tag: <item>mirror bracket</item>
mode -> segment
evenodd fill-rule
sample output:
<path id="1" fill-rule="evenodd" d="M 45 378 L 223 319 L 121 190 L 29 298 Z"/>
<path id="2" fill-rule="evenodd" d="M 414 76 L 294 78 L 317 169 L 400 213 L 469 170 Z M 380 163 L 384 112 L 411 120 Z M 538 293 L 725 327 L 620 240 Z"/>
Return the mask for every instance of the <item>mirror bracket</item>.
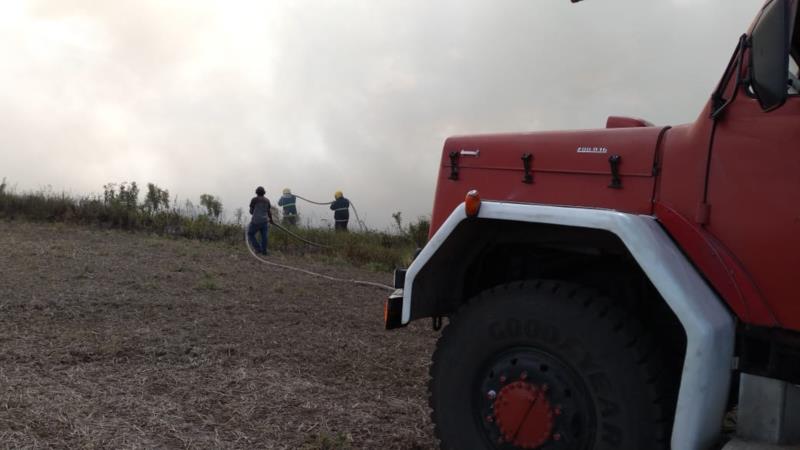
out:
<path id="1" fill-rule="evenodd" d="M 712 95 L 712 108 L 711 117 L 714 121 L 719 118 L 727 107 L 731 104 L 736 97 L 740 86 L 743 82 L 741 74 L 745 50 L 750 47 L 746 34 L 742 34 L 739 39 L 737 45 L 723 77 L 714 93 Z M 733 91 L 729 99 L 723 99 L 723 92 L 727 89 L 730 78 L 733 73 L 735 73 L 735 79 Z"/>

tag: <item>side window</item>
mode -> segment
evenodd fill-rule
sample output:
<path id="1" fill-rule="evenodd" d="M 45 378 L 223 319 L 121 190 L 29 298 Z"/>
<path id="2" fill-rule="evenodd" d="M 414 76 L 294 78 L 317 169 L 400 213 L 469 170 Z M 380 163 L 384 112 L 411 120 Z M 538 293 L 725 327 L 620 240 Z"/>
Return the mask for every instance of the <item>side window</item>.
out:
<path id="1" fill-rule="evenodd" d="M 788 85 L 788 93 L 791 95 L 800 95 L 800 64 L 797 63 L 800 59 L 800 28 L 798 18 L 800 11 L 795 4 L 794 8 L 796 9 L 794 13 L 795 17 L 794 24 L 794 29 L 792 33 L 789 62 Z"/>
<path id="2" fill-rule="evenodd" d="M 789 95 L 800 95 L 800 30 L 795 26 L 798 13 L 797 0 L 769 0 L 762 9 L 748 38 L 750 49 L 749 74 L 745 88 L 746 92 L 757 99 L 763 111 L 770 111 L 781 106 Z"/>
<path id="3" fill-rule="evenodd" d="M 789 62 L 788 85 L 788 93 L 791 95 L 800 95 L 800 73 L 798 72 L 800 68 L 798 65 L 797 60 L 793 53 L 790 57 Z"/>

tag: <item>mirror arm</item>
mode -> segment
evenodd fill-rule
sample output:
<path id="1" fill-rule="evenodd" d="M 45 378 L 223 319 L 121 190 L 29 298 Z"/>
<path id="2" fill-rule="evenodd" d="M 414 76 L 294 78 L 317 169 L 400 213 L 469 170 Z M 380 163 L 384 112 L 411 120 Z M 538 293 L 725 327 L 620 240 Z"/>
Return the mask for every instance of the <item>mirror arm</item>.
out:
<path id="1" fill-rule="evenodd" d="M 743 33 L 740 37 L 733 55 L 727 67 L 723 78 L 715 91 L 712 95 L 712 109 L 711 118 L 715 120 L 720 117 L 723 112 L 736 97 L 738 93 L 739 87 L 742 82 L 741 70 L 743 62 L 744 52 L 747 47 L 747 35 Z M 729 99 L 724 99 L 722 95 L 727 86 L 731 76 L 731 67 L 735 62 L 734 71 L 736 75 L 733 93 Z"/>

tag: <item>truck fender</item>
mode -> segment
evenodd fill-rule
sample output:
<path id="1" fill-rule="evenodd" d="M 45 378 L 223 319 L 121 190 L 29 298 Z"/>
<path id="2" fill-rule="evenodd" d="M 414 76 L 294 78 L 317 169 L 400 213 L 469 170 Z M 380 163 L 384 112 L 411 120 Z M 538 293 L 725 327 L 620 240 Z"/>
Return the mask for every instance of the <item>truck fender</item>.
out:
<path id="1" fill-rule="evenodd" d="M 734 320 L 722 301 L 709 286 L 654 217 L 624 213 L 611 210 L 483 201 L 477 217 L 467 217 L 463 203 L 455 208 L 407 270 L 403 291 L 402 324 L 410 322 L 414 279 L 439 249 L 459 223 L 465 220 L 492 219 L 598 229 L 613 233 L 621 240 L 678 319 L 685 331 L 687 343 L 671 439 L 672 448 L 692 450 L 708 449 L 716 441 L 725 412 L 731 377 L 735 336 Z"/>

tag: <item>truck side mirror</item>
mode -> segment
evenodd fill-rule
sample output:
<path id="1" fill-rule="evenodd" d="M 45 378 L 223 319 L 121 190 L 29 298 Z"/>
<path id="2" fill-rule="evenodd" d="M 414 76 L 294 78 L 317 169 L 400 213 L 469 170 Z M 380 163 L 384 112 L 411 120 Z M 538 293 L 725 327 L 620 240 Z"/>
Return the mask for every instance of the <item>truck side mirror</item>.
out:
<path id="1" fill-rule="evenodd" d="M 789 49 L 793 18 L 788 0 L 773 0 L 765 6 L 757 23 L 753 29 L 750 40 L 751 48 L 750 54 L 751 80 L 751 86 L 763 110 L 768 111 L 781 106 L 787 98 L 789 61 Z"/>

